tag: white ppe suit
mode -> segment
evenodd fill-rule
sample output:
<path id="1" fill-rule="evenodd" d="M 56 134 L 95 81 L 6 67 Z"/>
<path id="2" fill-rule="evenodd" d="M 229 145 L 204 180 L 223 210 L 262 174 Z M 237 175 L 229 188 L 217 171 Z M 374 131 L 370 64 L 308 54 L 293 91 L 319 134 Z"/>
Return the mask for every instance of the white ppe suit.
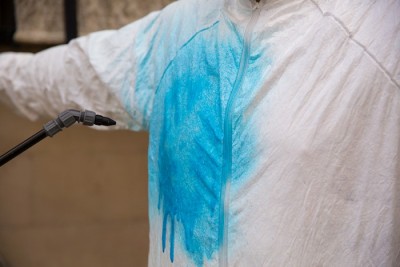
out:
<path id="1" fill-rule="evenodd" d="M 119 30 L 98 32 L 34 55 L 7 53 L 0 55 L 0 98 L 12 103 L 20 112 L 33 119 L 44 114 L 53 116 L 68 108 L 89 109 L 116 119 L 121 128 L 150 131 L 149 168 L 150 266 L 338 266 L 400 266 L 400 0 L 270 0 L 257 2 L 250 0 L 181 0 Z"/>

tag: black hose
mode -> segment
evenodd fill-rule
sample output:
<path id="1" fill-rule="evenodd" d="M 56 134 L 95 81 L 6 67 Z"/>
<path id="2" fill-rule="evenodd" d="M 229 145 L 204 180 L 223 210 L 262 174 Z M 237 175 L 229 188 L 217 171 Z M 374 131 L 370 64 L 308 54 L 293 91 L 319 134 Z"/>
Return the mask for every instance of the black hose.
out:
<path id="1" fill-rule="evenodd" d="M 63 127 L 68 127 L 72 125 L 77 122 L 82 122 L 83 124 L 88 126 L 97 125 L 109 126 L 116 125 L 116 122 L 110 118 L 99 115 L 92 111 L 86 110 L 82 112 L 78 110 L 70 109 L 59 114 L 57 118 L 46 123 L 41 130 L 10 150 L 4 154 L 0 156 L 0 167 L 26 150 L 42 140 L 47 136 L 52 137 L 57 133 L 61 131 Z"/>
<path id="2" fill-rule="evenodd" d="M 24 141 L 10 150 L 4 154 L 0 156 L 0 166 L 4 165 L 6 163 L 20 154 L 34 145 L 42 140 L 47 137 L 46 131 L 43 129 L 41 130 Z"/>

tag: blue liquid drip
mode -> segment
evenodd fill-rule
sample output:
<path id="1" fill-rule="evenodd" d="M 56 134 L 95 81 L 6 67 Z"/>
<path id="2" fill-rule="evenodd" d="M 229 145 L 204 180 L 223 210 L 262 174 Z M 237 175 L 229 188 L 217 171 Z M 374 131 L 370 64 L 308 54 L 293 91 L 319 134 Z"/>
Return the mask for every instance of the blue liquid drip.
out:
<path id="1" fill-rule="evenodd" d="M 150 204 L 155 204 L 161 212 L 163 217 L 162 238 L 162 247 L 165 252 L 169 239 L 170 258 L 173 262 L 176 241 L 180 241 L 178 246 L 187 251 L 188 255 L 197 266 L 202 266 L 205 259 L 210 259 L 219 250 L 218 231 L 220 227 L 219 214 L 219 205 L 220 201 L 223 145 L 223 113 L 238 65 L 238 53 L 240 56 L 240 38 L 229 40 L 220 40 L 220 24 L 216 24 L 210 29 L 200 33 L 184 46 L 165 72 L 156 96 L 150 126 L 150 149 L 149 154 L 150 178 Z M 182 227 L 177 228 L 176 222 Z"/>
<path id="2" fill-rule="evenodd" d="M 195 265 L 202 266 L 205 260 L 209 260 L 219 251 L 221 244 L 219 234 L 225 223 L 220 217 L 222 187 L 224 186 L 223 161 L 224 115 L 229 96 L 233 88 L 238 70 L 243 41 L 233 25 L 228 23 L 216 23 L 208 31 L 200 32 L 182 47 L 163 75 L 154 100 L 150 124 L 149 174 L 149 189 L 150 217 L 155 206 L 162 216 L 162 247 L 163 253 L 169 247 L 170 259 L 173 263 L 175 251 L 179 248 L 186 252 Z M 241 140 L 241 149 L 231 151 L 233 158 L 243 160 L 243 155 L 250 155 L 243 150 L 252 150 L 253 140 Z M 235 167 L 233 171 L 233 179 L 236 171 L 243 174 L 250 168 L 250 164 Z M 260 77 L 251 77 L 248 90 L 253 90 Z M 238 101 L 239 106 L 248 100 L 248 99 Z M 246 132 L 246 137 L 252 137 L 251 133 Z M 233 125 L 234 130 L 241 125 Z"/>

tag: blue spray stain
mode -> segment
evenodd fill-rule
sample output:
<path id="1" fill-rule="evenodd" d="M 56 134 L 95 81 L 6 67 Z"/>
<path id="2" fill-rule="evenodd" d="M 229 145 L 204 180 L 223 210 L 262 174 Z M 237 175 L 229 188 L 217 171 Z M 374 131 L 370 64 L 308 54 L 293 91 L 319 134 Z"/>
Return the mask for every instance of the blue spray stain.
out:
<path id="1" fill-rule="evenodd" d="M 224 109 L 237 71 L 241 49 L 241 40 L 238 33 L 228 40 L 221 31 L 221 24 L 217 23 L 211 28 L 198 34 L 182 47 L 178 54 L 169 66 L 162 79 L 155 98 L 150 125 L 150 148 L 149 152 L 150 184 L 154 186 L 153 195 L 150 187 L 150 198 L 158 198 L 149 201 L 157 205 L 163 216 L 162 239 L 162 247 L 164 252 L 169 239 L 170 260 L 174 261 L 175 241 L 179 240 L 181 247 L 185 250 L 196 265 L 201 266 L 206 259 L 210 259 L 219 248 L 218 238 L 219 220 L 219 200 L 220 196 L 223 155 L 223 119 Z M 176 232 L 178 222 L 183 228 L 183 233 Z"/>
<path id="2" fill-rule="evenodd" d="M 222 176 L 223 162 L 224 114 L 228 99 L 238 70 L 243 41 L 241 35 L 231 23 L 216 23 L 210 28 L 197 34 L 183 46 L 165 71 L 159 84 L 154 100 L 150 123 L 149 172 L 149 194 L 150 210 L 156 208 L 162 214 L 162 251 L 166 250 L 168 240 L 171 263 L 173 263 L 177 242 L 197 266 L 203 265 L 204 261 L 211 258 L 220 248 L 219 231 L 222 226 L 219 218 L 221 187 L 225 184 Z M 241 141 L 240 150 L 233 148 L 233 153 L 241 153 L 243 149 L 249 150 L 250 141 Z M 245 173 L 250 164 L 240 166 L 237 173 Z M 239 159 L 249 162 L 242 155 Z M 251 133 L 246 132 L 246 136 L 251 138 Z M 240 123 L 234 123 L 236 127 L 240 127 Z M 246 102 L 240 100 L 239 106 Z M 256 85 L 254 80 L 250 85 Z"/>
<path id="3" fill-rule="evenodd" d="M 219 101 L 219 90 L 211 90 L 215 88 L 212 83 L 212 79 L 203 79 L 205 74 L 199 73 L 187 76 L 189 73 L 182 73 L 182 77 L 175 77 L 168 88 L 172 88 L 167 91 L 162 99 L 164 108 L 162 112 L 166 118 L 160 123 L 160 138 L 158 142 L 158 159 L 157 166 L 159 194 L 158 203 L 158 208 L 163 211 L 163 227 L 162 240 L 163 252 L 166 245 L 167 223 L 169 222 L 170 257 L 172 262 L 174 257 L 175 227 L 175 222 L 180 222 L 184 228 L 183 237 L 185 248 L 194 258 L 197 264 L 201 266 L 204 256 L 210 258 L 213 252 L 217 250 L 217 243 L 214 235 L 218 230 L 219 225 L 217 220 L 221 170 L 221 155 L 222 151 L 221 142 L 223 135 L 221 131 L 221 109 Z M 211 244 L 205 247 L 204 244 Z"/>

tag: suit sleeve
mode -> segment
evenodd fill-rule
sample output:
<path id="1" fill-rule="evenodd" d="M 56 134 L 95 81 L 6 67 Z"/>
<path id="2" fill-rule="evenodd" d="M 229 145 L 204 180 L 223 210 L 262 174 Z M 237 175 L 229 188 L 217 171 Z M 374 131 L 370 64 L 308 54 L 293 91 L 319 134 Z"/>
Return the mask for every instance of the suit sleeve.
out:
<path id="1" fill-rule="evenodd" d="M 42 117 L 53 117 L 66 109 L 87 109 L 115 119 L 119 128 L 138 130 L 146 130 L 148 123 L 148 119 L 155 87 L 157 83 L 157 71 L 153 66 L 157 66 L 157 62 L 148 61 L 151 46 L 150 42 L 158 32 L 160 16 L 160 12 L 154 12 L 143 18 L 118 30 L 101 31 L 73 40 L 68 44 L 51 48 L 35 54 L 27 53 L 15 53 L 9 52 L 0 54 L 0 100 L 9 104 L 18 112 L 33 120 Z M 147 83 L 141 83 L 141 89 L 137 89 L 138 81 L 145 79 Z M 139 70 L 139 65 L 145 65 L 146 72 Z M 139 79 L 138 75 L 144 75 Z"/>

